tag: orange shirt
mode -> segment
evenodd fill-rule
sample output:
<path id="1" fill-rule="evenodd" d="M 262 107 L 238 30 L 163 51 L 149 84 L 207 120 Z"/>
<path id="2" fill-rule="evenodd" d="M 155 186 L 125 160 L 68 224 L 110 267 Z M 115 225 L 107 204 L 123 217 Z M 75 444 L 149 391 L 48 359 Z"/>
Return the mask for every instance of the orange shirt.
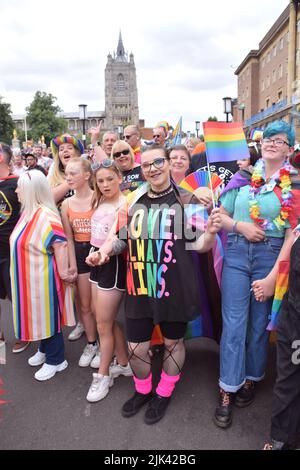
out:
<path id="1" fill-rule="evenodd" d="M 78 242 L 89 242 L 91 237 L 91 218 L 94 211 L 93 209 L 84 212 L 74 211 L 69 207 L 67 212 L 68 216 L 74 235 L 74 240 Z"/>

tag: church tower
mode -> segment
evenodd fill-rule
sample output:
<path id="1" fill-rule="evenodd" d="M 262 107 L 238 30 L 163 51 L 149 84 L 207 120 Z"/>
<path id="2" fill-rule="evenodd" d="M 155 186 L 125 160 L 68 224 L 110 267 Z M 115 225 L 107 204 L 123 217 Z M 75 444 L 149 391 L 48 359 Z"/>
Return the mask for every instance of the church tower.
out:
<path id="1" fill-rule="evenodd" d="M 129 124 L 139 124 L 139 119 L 138 98 L 136 76 L 136 70 L 134 60 L 134 55 L 131 53 L 128 60 L 128 55 L 125 51 L 122 39 L 121 31 L 120 33 L 117 50 L 113 55 L 109 54 L 105 71 L 105 116 L 106 114 L 105 125 L 106 129 L 111 130 L 115 130 L 120 125 L 124 127 Z"/>

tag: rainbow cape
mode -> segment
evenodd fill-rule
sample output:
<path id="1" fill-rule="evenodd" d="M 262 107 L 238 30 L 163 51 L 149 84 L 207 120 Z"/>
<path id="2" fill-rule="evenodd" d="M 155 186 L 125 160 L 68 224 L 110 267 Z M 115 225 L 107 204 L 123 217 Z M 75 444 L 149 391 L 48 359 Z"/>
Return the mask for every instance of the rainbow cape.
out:
<path id="1" fill-rule="evenodd" d="M 242 124 L 234 122 L 230 123 L 216 122 L 204 122 L 203 127 L 204 136 L 206 147 L 207 163 L 225 162 L 234 161 L 240 159 L 249 158 L 249 152 L 244 133 L 242 128 Z"/>

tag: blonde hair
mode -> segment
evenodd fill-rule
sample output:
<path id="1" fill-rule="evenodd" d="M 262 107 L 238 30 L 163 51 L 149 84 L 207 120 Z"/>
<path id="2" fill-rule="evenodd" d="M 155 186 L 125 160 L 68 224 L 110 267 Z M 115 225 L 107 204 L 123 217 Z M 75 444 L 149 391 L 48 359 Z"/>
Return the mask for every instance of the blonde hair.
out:
<path id="1" fill-rule="evenodd" d="M 121 145 L 130 151 L 129 152 L 129 153 L 131 157 L 133 163 L 135 162 L 135 158 L 134 153 L 132 148 L 126 141 L 122 140 L 117 140 L 113 145 L 111 153 L 111 159 L 114 159 L 113 154 L 116 152 L 118 152 L 117 148 Z"/>
<path id="2" fill-rule="evenodd" d="M 59 157 L 59 149 L 57 152 L 53 153 L 53 171 L 50 177 L 49 178 L 50 187 L 52 188 L 56 187 L 65 182 L 65 169 Z M 74 148 L 76 154 L 77 155 L 70 160 L 70 162 L 74 158 L 80 158 L 80 150 L 78 149 L 72 144 Z"/>
<path id="3" fill-rule="evenodd" d="M 51 210 L 56 214 L 59 214 L 51 191 L 50 186 L 46 177 L 41 171 L 37 170 L 30 170 L 25 172 L 19 177 L 18 182 L 18 186 L 22 192 L 22 205 L 21 209 L 25 216 L 25 220 L 28 222 L 39 207 L 43 206 Z"/>

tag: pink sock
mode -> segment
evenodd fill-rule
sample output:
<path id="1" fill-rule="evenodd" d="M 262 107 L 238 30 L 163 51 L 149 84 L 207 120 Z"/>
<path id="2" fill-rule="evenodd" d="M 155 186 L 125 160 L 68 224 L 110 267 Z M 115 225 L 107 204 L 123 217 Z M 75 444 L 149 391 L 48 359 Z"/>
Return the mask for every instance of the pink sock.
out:
<path id="1" fill-rule="evenodd" d="M 142 394 L 146 394 L 145 395 L 151 392 L 152 388 L 152 373 L 150 373 L 150 375 L 145 379 L 140 379 L 135 376 L 133 377 L 136 391 Z"/>
<path id="2" fill-rule="evenodd" d="M 179 374 L 175 376 L 171 376 L 167 374 L 164 370 L 162 370 L 160 382 L 158 384 L 156 391 L 157 394 L 163 397 L 170 397 L 172 394 L 175 387 L 176 382 L 178 382 L 180 378 L 181 374 Z"/>

